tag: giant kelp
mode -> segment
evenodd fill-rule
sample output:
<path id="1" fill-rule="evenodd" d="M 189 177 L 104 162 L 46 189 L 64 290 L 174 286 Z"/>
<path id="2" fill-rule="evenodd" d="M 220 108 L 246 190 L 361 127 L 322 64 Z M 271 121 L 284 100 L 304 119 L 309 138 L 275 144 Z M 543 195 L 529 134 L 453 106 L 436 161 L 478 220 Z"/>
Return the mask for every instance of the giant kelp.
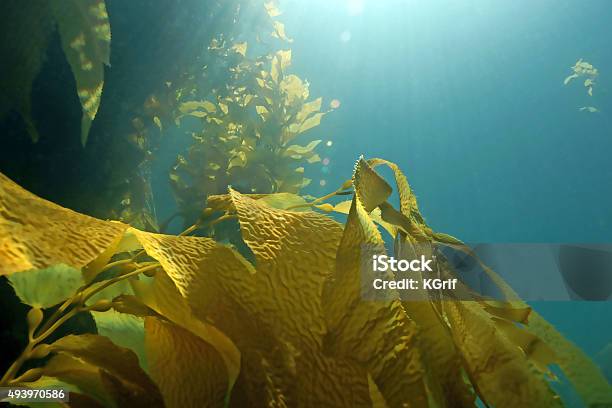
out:
<path id="1" fill-rule="evenodd" d="M 425 223 L 405 177 L 394 164 L 378 159 L 358 160 L 352 180 L 324 198 L 310 202 L 290 194 L 250 195 L 233 191 L 207 200 L 223 221 L 236 219 L 249 254 L 210 238 L 189 235 L 193 228 L 178 236 L 147 233 L 116 222 L 100 221 L 75 213 L 33 196 L 4 177 L 0 178 L 0 264 L 23 301 L 33 306 L 28 316 L 30 344 L 2 378 L 2 385 L 38 386 L 62 383 L 74 392 L 71 407 L 83 403 L 111 406 L 366 406 L 474 406 L 477 398 L 492 407 L 561 406 L 561 402 L 551 389 L 548 365 L 558 363 L 587 404 L 610 403 L 610 386 L 591 361 L 518 298 L 489 268 L 508 300 L 497 303 L 480 299 L 453 301 L 426 292 L 424 300 L 411 302 L 395 298 L 382 303 L 362 300 L 359 263 L 367 248 L 384 248 L 379 223 L 385 222 L 386 229 L 395 233 L 396 251 L 425 249 L 443 243 L 473 254 L 457 239 L 432 231 Z M 70 335 L 49 344 L 43 342 L 62 323 L 79 312 L 92 313 L 98 324 L 98 334 Z M 69 297 L 37 302 L 35 288 L 49 269 L 59 286 L 74 286 L 74 270 L 84 283 L 64 292 Z M 322 213 L 301 210 L 305 207 L 335 209 L 324 202 L 326 197 L 353 192 L 345 226 Z M 393 188 L 373 169 L 382 164 L 393 169 L 400 198 L 399 210 L 387 202 Z M 25 360 L 46 358 L 42 367 L 22 371 Z M 56 236 L 71 247 L 58 246 L 49 237 Z M 40 308 L 56 304 L 44 317 Z"/>
<path id="2" fill-rule="evenodd" d="M 227 185 L 246 193 L 297 192 L 311 181 L 304 176 L 304 166 L 321 160 L 315 150 L 321 140 L 312 140 L 304 146 L 294 140 L 319 124 L 325 113 L 321 111 L 322 98 L 309 99 L 309 83 L 289 71 L 292 58 L 292 50 L 280 46 L 261 54 L 262 44 L 255 42 L 252 53 L 247 42 L 232 41 L 221 36 L 212 40 L 208 47 L 208 53 L 224 63 L 203 67 L 203 78 L 225 78 L 220 87 L 206 82 L 181 87 L 176 90 L 177 109 L 176 122 L 181 123 L 190 117 L 200 121 L 200 130 L 193 132 L 193 142 L 185 155 L 179 155 L 170 175 L 171 184 L 182 216 L 189 221 L 194 221 L 200 205 L 208 195 L 224 193 Z M 271 2 L 264 4 L 274 31 L 270 34 L 284 45 L 289 42 L 282 23 L 274 19 L 280 11 Z"/>
<path id="3" fill-rule="evenodd" d="M 33 82 L 38 74 L 45 56 L 47 44 L 56 26 L 60 35 L 65 56 L 71 67 L 83 113 L 81 128 L 81 140 L 83 145 L 87 142 L 90 126 L 97 113 L 104 83 L 104 65 L 109 65 L 111 33 L 104 0 L 54 0 L 50 1 L 14 2 L 4 5 L 1 23 L 4 29 L 13 37 L 13 41 L 4 41 L 0 53 L 8 63 L 3 64 L 3 71 L 0 77 L 3 92 L 0 101 L 0 119 L 13 108 L 20 113 L 34 142 L 40 137 L 31 117 L 30 95 Z"/>

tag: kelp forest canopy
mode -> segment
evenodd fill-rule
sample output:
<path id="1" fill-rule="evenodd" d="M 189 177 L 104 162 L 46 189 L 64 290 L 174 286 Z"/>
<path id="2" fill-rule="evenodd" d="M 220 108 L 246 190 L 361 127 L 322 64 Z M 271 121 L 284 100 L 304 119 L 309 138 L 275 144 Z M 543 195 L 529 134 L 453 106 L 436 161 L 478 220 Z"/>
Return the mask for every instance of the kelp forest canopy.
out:
<path id="1" fill-rule="evenodd" d="M 176 214 L 185 225 L 193 223 L 197 211 L 195 201 L 224 192 L 228 184 L 243 192 L 296 192 L 309 182 L 303 166 L 321 160 L 315 151 L 319 142 L 304 132 L 319 125 L 323 114 L 321 98 L 309 95 L 309 82 L 291 71 L 291 41 L 281 20 L 282 14 L 274 1 L 211 1 L 189 0 L 169 9 L 164 2 L 130 2 L 130 6 L 111 0 L 17 2 L 7 1 L 0 25 L 6 33 L 0 52 L 10 64 L 1 64 L 2 96 L 0 100 L 0 124 L 7 135 L 0 155 L 2 171 L 29 188 L 58 203 L 101 218 L 119 219 L 147 230 L 156 231 L 164 220 L 158 220 L 150 181 L 153 165 L 164 165 L 177 203 Z M 191 142 L 178 151 L 173 164 L 156 161 L 160 146 L 176 144 L 178 134 L 191 135 Z M 191 35 L 185 36 L 185 26 L 192 25 Z"/>
<path id="2" fill-rule="evenodd" d="M 12 338 L 3 340 L 0 387 L 61 387 L 70 391 L 70 400 L 55 406 L 86 407 L 296 407 L 552 407 L 565 406 L 556 385 L 563 381 L 588 406 L 611 404 L 612 389 L 595 363 L 520 298 L 459 239 L 432 229 L 422 215 L 408 180 L 398 165 L 381 158 L 358 157 L 353 171 L 346 169 L 346 181 L 318 198 L 306 194 L 309 165 L 320 161 L 320 142 L 311 135 L 339 105 L 312 94 L 308 80 L 294 70 L 291 28 L 284 25 L 282 11 L 274 0 L 185 1 L 170 9 L 165 2 L 102 0 L 7 1 L 0 26 L 12 43 L 2 42 L 2 80 L 0 119 L 6 148 L 0 154 L 0 297 L 6 310 L 18 310 L 1 318 Z M 494 301 L 468 291 L 463 300 L 441 299 L 437 291 L 424 291 L 422 300 L 363 301 L 360 264 L 372 248 L 379 252 L 429 254 L 441 247 L 449 247 L 479 262 L 504 299 Z M 161 148 L 180 133 L 190 140 L 164 171 L 177 208 L 169 218 L 159 219 L 151 178 Z M 182 34 L 168 21 L 179 21 L 194 28 L 188 40 Z M 456 275 L 443 256 L 435 264 L 447 277 Z M 577 63 L 573 76 L 597 75 Z M 393 174 L 393 183 L 383 178 L 381 167 Z M 173 221 L 181 231 L 168 231 Z M 3 160 L 15 154 L 24 160 Z"/>

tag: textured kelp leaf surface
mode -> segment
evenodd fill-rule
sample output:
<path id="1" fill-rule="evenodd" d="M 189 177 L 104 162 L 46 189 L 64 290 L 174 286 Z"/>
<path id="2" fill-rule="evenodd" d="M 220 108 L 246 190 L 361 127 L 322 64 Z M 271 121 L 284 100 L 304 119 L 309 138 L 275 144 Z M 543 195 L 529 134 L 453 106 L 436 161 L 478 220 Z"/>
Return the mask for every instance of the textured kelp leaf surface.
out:
<path id="1" fill-rule="evenodd" d="M 122 235 L 128 225 L 116 222 L 106 222 L 80 214 L 39 198 L 16 185 L 8 178 L 0 173 L 0 275 L 6 275 L 16 272 L 34 269 L 42 269 L 58 264 L 64 264 L 79 269 L 83 267 L 100 255 L 114 240 Z"/>
<path id="2" fill-rule="evenodd" d="M 18 277 L 20 272 L 55 260 L 90 271 L 89 279 L 95 278 L 114 254 L 122 258 L 145 259 L 152 276 L 140 276 L 100 292 L 86 304 L 112 300 L 113 312 L 93 312 L 101 335 L 70 335 L 51 344 L 52 356 L 43 368 L 41 381 L 60 381 L 71 385 L 85 403 L 113 406 L 189 406 L 402 406 L 472 407 L 476 398 L 496 407 L 535 406 L 558 406 L 560 402 L 549 386 L 549 365 L 557 362 L 587 403 L 609 403 L 609 385 L 590 360 L 515 296 L 502 280 L 494 280 L 510 300 L 504 302 L 466 301 L 447 302 L 425 297 L 419 302 L 403 302 L 392 296 L 386 301 L 369 302 L 362 299 L 360 261 L 372 251 L 384 251 L 384 245 L 377 223 L 396 233 L 395 250 L 430 250 L 440 242 L 468 251 L 458 239 L 431 231 L 422 217 L 404 174 L 392 162 L 359 160 L 354 171 L 352 201 L 337 206 L 337 211 L 348 213 L 345 227 L 321 213 L 290 210 L 294 205 L 304 209 L 310 205 L 295 195 L 244 195 L 232 190 L 226 195 L 209 198 L 209 208 L 236 220 L 251 262 L 234 248 L 209 238 L 146 233 L 117 223 L 94 220 L 54 205 L 25 192 L 3 176 L 0 180 L 0 243 L 11 252 L 0 252 L 5 274 Z M 400 198 L 400 210 L 395 210 L 388 201 L 392 188 L 373 168 L 383 163 L 393 169 Z M 56 241 L 69 247 L 57 249 L 42 232 L 52 230 Z M 87 228 L 97 239 L 84 243 L 78 228 Z"/>
<path id="3" fill-rule="evenodd" d="M 145 318 L 147 358 L 150 364 L 150 373 L 162 392 L 166 406 L 170 408 L 177 408 L 222 407 L 226 397 L 228 388 L 228 374 L 223 360 L 212 346 L 187 330 L 154 317 Z"/>
<path id="4" fill-rule="evenodd" d="M 371 375 L 381 394 L 389 406 L 428 406 L 428 401 L 424 378 L 424 369 L 419 351 L 416 346 L 417 334 L 417 325 L 406 315 L 399 301 L 394 301 L 389 304 L 378 302 L 365 302 L 361 300 L 360 261 L 369 255 L 363 252 L 366 243 L 380 249 L 383 245 L 382 237 L 368 213 L 387 199 L 391 192 L 390 186 L 372 170 L 364 160 L 360 160 L 357 164 L 354 177 L 355 194 L 339 248 L 336 257 L 336 272 L 333 279 L 328 282 L 324 297 L 332 355 L 349 356 L 362 364 Z M 381 356 L 372 360 L 373 355 Z"/>

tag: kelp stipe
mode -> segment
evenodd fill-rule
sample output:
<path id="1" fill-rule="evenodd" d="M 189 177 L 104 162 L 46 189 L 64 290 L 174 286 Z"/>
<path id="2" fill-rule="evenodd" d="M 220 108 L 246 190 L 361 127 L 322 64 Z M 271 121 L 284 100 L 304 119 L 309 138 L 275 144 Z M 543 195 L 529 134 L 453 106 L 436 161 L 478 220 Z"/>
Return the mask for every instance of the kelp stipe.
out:
<path id="1" fill-rule="evenodd" d="M 197 225 L 179 237 L 139 231 L 121 223 L 92 219 L 35 197 L 2 176 L 0 180 L 0 257 L 1 273 L 11 279 L 23 301 L 35 306 L 28 316 L 31 342 L 2 380 L 2 385 L 37 387 L 59 383 L 72 390 L 70 406 L 85 402 L 106 406 L 396 406 L 475 406 L 476 397 L 491 407 L 562 406 L 562 402 L 549 387 L 549 364 L 559 364 L 587 404 L 609 403 L 610 386 L 590 360 L 519 299 L 499 277 L 496 281 L 506 293 L 508 301 L 437 301 L 434 295 L 428 302 L 364 302 L 360 297 L 359 258 L 365 244 L 380 246 L 383 240 L 377 223 L 397 235 L 398 248 L 410 244 L 442 242 L 469 251 L 458 239 L 432 231 L 425 223 L 405 177 L 394 164 L 378 159 L 358 161 L 352 180 L 328 196 L 353 192 L 345 226 L 319 212 L 287 210 L 305 207 L 346 210 L 346 205 L 329 205 L 325 197 L 310 202 L 292 194 L 250 195 L 232 191 L 207 201 L 219 220 L 238 219 L 242 239 L 255 257 L 252 263 L 231 247 L 203 237 L 187 236 Z M 70 335 L 47 345 L 43 339 L 71 315 L 82 312 L 94 314 L 99 334 Z M 36 293 L 20 287 L 19 273 L 43 276 L 49 269 L 65 292 L 55 299 L 35 299 Z M 393 189 L 373 169 L 385 163 L 394 171 L 401 207 L 395 210 L 387 201 Z M 49 357 L 43 367 L 21 372 L 24 360 Z M 46 319 L 41 319 L 40 306 L 61 305 Z M 81 270 L 80 285 L 73 285 L 75 272 Z"/>

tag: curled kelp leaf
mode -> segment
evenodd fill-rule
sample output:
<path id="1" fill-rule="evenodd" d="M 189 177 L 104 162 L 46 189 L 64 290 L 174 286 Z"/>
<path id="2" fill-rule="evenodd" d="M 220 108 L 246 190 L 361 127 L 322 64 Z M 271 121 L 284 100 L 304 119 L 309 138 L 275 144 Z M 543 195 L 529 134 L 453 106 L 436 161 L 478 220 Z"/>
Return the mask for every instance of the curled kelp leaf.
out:
<path id="1" fill-rule="evenodd" d="M 369 255 L 364 252 L 369 247 L 384 248 L 382 238 L 368 213 L 387 199 L 392 191 L 387 183 L 373 171 L 363 158 L 357 162 L 353 179 L 355 193 L 341 242 L 336 255 L 336 269 L 332 279 L 327 282 L 323 298 L 329 332 L 327 336 L 329 352 L 339 357 L 350 356 L 366 368 L 389 406 L 428 406 L 428 399 L 425 382 L 425 372 L 417 346 L 417 326 L 407 317 L 398 299 L 389 303 L 379 302 L 363 302 L 361 298 L 360 271 L 361 259 L 368 259 Z M 371 355 L 380 355 L 380 359 L 371 360 Z"/>
<path id="2" fill-rule="evenodd" d="M 240 352 L 229 338 L 213 325 L 200 319 L 195 316 L 186 299 L 181 295 L 171 279 L 167 275 L 162 273 L 149 280 L 144 279 L 132 282 L 137 299 L 131 300 L 127 298 L 122 299 L 130 302 L 123 304 L 122 311 L 146 318 L 152 316 L 162 317 L 176 325 L 188 331 L 210 345 L 218 354 L 225 366 L 226 379 L 224 387 L 221 391 L 226 394 L 231 390 L 240 370 Z M 142 305 L 134 302 L 142 302 Z"/>
<path id="3" fill-rule="evenodd" d="M 498 330 L 486 312 L 477 303 L 476 302 L 445 302 L 445 314 L 449 319 L 454 341 L 461 353 L 466 368 L 470 375 L 470 379 L 475 386 L 481 399 L 486 403 L 498 407 L 535 406 L 561 406 L 560 400 L 552 391 L 542 376 L 532 371 L 523 353 Z"/>
<path id="4" fill-rule="evenodd" d="M 410 217 L 428 239 L 434 242 L 454 247 L 475 258 L 483 269 L 502 292 L 507 302 L 483 303 L 479 306 L 484 308 L 490 317 L 495 316 L 512 321 L 526 323 L 520 328 L 512 328 L 512 334 L 506 333 L 506 340 L 523 350 L 527 359 L 539 368 L 540 374 L 532 374 L 540 381 L 543 374 L 548 374 L 546 365 L 553 362 L 559 365 L 587 405 L 605 403 L 609 403 L 612 390 L 598 368 L 583 352 L 558 332 L 537 313 L 526 305 L 503 279 L 480 261 L 476 255 L 464 244 L 459 240 L 446 234 L 434 232 L 425 224 L 406 179 L 397 166 L 380 159 L 371 159 L 372 165 L 387 164 L 394 172 L 400 197 L 400 207 L 405 216 Z M 545 398 L 555 398 L 541 389 L 537 393 Z M 597 74 L 597 71 L 585 66 L 586 74 Z M 481 393 L 478 384 L 473 384 L 477 391 Z M 497 322 L 507 328 L 509 323 Z M 482 310 L 475 308 L 477 315 L 481 314 Z M 531 333 L 537 336 L 532 338 Z"/>

